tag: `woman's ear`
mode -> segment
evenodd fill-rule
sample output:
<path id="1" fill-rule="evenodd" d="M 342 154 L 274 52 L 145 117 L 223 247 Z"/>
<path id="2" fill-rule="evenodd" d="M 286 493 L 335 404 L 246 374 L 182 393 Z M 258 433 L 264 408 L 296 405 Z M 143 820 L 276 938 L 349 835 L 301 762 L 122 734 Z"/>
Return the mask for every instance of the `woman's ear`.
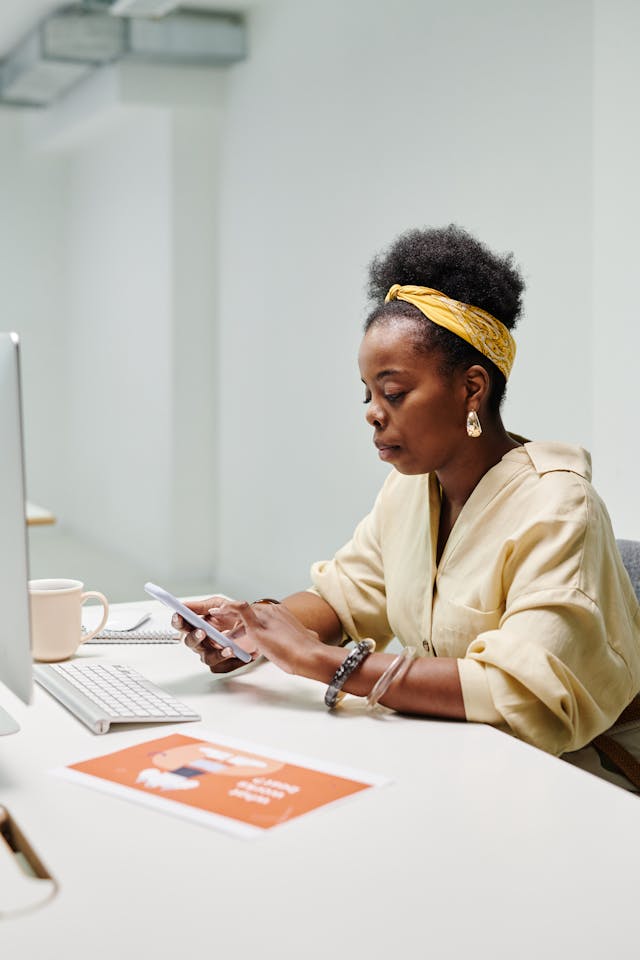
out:
<path id="1" fill-rule="evenodd" d="M 479 364 L 475 364 L 466 369 L 464 376 L 465 378 L 464 383 L 467 402 L 473 401 L 474 409 L 478 409 L 489 394 L 491 384 L 489 375 L 484 367 Z"/>

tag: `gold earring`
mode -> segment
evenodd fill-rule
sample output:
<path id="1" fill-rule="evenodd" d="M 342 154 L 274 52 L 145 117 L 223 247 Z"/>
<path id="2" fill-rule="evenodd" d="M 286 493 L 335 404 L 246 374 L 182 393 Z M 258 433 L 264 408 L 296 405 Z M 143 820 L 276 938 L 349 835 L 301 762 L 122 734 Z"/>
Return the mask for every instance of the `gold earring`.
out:
<path id="1" fill-rule="evenodd" d="M 470 410 L 467 415 L 466 426 L 467 433 L 469 437 L 478 438 L 482 433 L 482 427 L 476 411 Z"/>

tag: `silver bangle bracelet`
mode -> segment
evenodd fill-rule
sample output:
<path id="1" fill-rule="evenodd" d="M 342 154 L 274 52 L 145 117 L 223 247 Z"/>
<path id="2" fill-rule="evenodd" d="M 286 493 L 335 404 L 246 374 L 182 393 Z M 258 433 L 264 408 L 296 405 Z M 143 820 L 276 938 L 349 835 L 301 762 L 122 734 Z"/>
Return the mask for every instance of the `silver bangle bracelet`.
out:
<path id="1" fill-rule="evenodd" d="M 372 689 L 367 698 L 369 708 L 374 709 L 380 700 L 385 694 L 393 682 L 402 678 L 406 672 L 416 652 L 413 647 L 404 647 L 400 653 L 389 665 L 379 678 Z"/>
<path id="2" fill-rule="evenodd" d="M 326 691 L 324 701 L 328 709 L 333 709 L 343 694 L 342 688 L 349 678 L 375 648 L 375 641 L 371 639 L 366 639 L 359 642 L 347 655 L 336 671 Z"/>

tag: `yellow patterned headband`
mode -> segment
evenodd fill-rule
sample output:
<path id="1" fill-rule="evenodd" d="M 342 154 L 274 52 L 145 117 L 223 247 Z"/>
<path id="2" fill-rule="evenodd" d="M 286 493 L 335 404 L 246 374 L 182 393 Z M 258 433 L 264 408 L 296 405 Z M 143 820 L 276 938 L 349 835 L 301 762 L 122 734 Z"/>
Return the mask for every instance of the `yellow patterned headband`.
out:
<path id="1" fill-rule="evenodd" d="M 449 330 L 469 343 L 494 363 L 507 380 L 511 371 L 515 357 L 516 347 L 515 341 L 510 332 L 501 322 L 480 308 L 452 299 L 435 289 L 419 286 L 393 284 L 385 299 L 385 303 L 395 299 L 406 301 L 416 307 L 429 319 L 440 326 Z"/>

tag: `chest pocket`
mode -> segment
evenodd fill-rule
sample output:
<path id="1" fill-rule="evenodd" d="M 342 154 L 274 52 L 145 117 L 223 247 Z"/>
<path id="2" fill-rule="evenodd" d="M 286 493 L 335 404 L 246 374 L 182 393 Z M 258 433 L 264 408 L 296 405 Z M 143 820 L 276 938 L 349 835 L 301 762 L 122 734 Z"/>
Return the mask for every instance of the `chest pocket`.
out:
<path id="1" fill-rule="evenodd" d="M 463 604 L 452 602 L 435 593 L 433 607 L 431 640 L 437 656 L 464 657 L 468 646 L 479 634 L 498 628 L 504 609 L 500 607 L 489 611 L 480 610 Z"/>

